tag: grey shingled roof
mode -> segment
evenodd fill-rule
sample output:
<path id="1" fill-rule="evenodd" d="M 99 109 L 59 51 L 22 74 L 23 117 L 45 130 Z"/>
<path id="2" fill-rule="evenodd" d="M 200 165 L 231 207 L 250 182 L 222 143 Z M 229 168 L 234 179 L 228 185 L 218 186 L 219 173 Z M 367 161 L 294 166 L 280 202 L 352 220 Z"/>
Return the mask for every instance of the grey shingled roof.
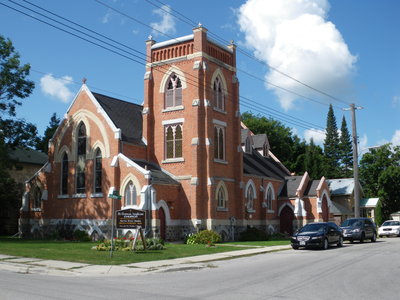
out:
<path id="1" fill-rule="evenodd" d="M 258 134 L 251 137 L 253 138 L 254 148 L 258 149 L 263 148 L 265 143 L 268 145 L 269 145 L 268 139 L 266 134 Z"/>
<path id="2" fill-rule="evenodd" d="M 43 165 L 48 161 L 48 157 L 45 153 L 35 150 L 31 149 L 27 149 L 17 148 L 15 149 L 10 151 L 9 154 L 10 158 L 15 161 L 22 163 L 32 164 L 39 165 Z"/>
<path id="3" fill-rule="evenodd" d="M 273 159 L 269 157 L 264 157 L 260 154 L 254 149 L 252 149 L 252 153 L 243 153 L 243 162 L 244 174 L 268 177 L 280 180 L 284 180 L 286 176 L 289 175 L 287 171 L 281 167 L 282 166 Z"/>
<path id="4" fill-rule="evenodd" d="M 92 93 L 98 102 L 110 118 L 114 124 L 117 128 L 121 129 L 122 140 L 128 142 L 138 145 L 144 145 L 142 141 L 142 111 L 143 107 L 139 105 L 114 98 L 93 92 Z"/>
<path id="5" fill-rule="evenodd" d="M 285 184 L 281 191 L 280 196 L 285 197 L 295 197 L 296 195 L 297 190 L 300 185 L 301 179 L 302 181 L 303 176 L 286 176 L 285 179 Z"/>
<path id="6" fill-rule="evenodd" d="M 242 128 L 241 131 L 241 144 L 245 144 L 246 140 L 247 136 L 248 138 L 249 129 L 246 129 Z"/>
<path id="7" fill-rule="evenodd" d="M 151 176 L 153 185 L 154 184 L 161 184 L 176 185 L 180 185 L 180 183 L 171 177 L 171 176 L 164 172 L 162 170 L 159 165 L 145 161 L 131 158 L 131 160 L 143 168 L 151 171 Z"/>
<path id="8" fill-rule="evenodd" d="M 345 195 L 350 195 L 353 193 L 354 189 L 354 179 L 352 178 L 342 178 L 340 179 L 331 179 L 327 180 L 328 185 L 330 190 L 330 194 L 334 196 Z"/>
<path id="9" fill-rule="evenodd" d="M 309 182 L 308 186 L 305 191 L 304 195 L 307 196 L 316 196 L 317 194 L 316 190 L 320 182 L 320 180 L 313 180 Z"/>

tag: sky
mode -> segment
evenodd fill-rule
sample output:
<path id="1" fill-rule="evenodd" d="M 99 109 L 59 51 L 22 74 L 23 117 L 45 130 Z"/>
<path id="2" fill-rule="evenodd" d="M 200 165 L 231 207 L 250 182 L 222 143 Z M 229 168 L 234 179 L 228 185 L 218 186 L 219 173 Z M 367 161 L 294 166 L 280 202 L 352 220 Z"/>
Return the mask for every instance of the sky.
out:
<path id="1" fill-rule="evenodd" d="M 344 116 L 351 134 L 351 116 L 348 110 L 351 102 L 361 109 L 356 110 L 357 129 L 360 155 L 372 147 L 390 142 L 400 146 L 400 36 L 398 32 L 400 25 L 400 0 L 274 0 L 191 1 L 167 0 L 11 0 L 0 0 L 0 34 L 10 39 L 21 57 L 21 62 L 31 64 L 30 79 L 36 83 L 34 91 L 17 110 L 17 116 L 37 125 L 39 134 L 43 135 L 53 113 L 63 117 L 81 86 L 83 77 L 92 91 L 140 104 L 143 100 L 143 87 L 145 42 L 150 35 L 159 42 L 190 34 L 193 28 L 199 24 L 208 29 L 208 36 L 225 45 L 233 41 L 237 46 L 237 74 L 240 84 L 241 112 L 250 111 L 257 115 L 271 117 L 280 121 L 302 139 L 322 145 L 329 103 L 333 107 L 339 129 Z M 87 35 L 100 38 L 99 34 L 107 38 L 108 45 Z M 54 19 L 70 26 L 65 27 Z"/>

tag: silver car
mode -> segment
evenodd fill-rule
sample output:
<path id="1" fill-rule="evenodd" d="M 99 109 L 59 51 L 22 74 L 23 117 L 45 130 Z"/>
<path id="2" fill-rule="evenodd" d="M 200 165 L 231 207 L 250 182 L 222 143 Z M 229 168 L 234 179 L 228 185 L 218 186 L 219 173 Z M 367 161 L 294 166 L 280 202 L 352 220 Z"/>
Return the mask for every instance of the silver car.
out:
<path id="1" fill-rule="evenodd" d="M 343 236 L 344 240 L 348 240 L 352 243 L 353 241 L 358 240 L 362 243 L 367 239 L 371 239 L 371 242 L 375 242 L 377 237 L 376 230 L 376 226 L 374 222 L 369 218 L 350 218 L 341 223 L 341 227 L 343 230 Z"/>

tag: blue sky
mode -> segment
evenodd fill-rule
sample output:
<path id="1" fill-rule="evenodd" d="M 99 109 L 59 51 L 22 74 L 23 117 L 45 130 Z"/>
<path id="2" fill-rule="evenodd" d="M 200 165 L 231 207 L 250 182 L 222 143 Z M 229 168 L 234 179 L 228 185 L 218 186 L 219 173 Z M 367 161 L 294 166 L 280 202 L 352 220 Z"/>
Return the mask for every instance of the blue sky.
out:
<path id="1" fill-rule="evenodd" d="M 192 33 L 193 26 L 186 22 L 201 23 L 212 34 L 227 41 L 233 40 L 238 47 L 237 63 L 243 112 L 258 107 L 254 114 L 263 113 L 276 118 L 291 128 L 301 138 L 313 138 L 318 143 L 322 142 L 329 102 L 333 105 L 339 129 L 342 117 L 346 118 L 349 129 L 351 125 L 350 112 L 341 110 L 352 103 L 364 108 L 357 111 L 357 128 L 361 150 L 388 142 L 400 145 L 400 123 L 398 118 L 400 110 L 400 36 L 397 31 L 400 26 L 400 0 L 287 0 L 201 1 L 201 6 L 194 1 L 162 0 L 80 0 L 30 1 L 36 5 L 113 39 L 141 53 L 145 52 L 145 42 L 150 34 L 158 42 Z M 143 77 L 145 69 L 140 59 L 130 60 L 77 38 L 8 8 L 0 4 L 0 34 L 11 39 L 23 62 L 29 62 L 32 67 L 30 78 L 36 83 L 35 91 L 17 111 L 18 116 L 37 125 L 40 135 L 44 132 L 53 113 L 63 116 L 80 87 L 82 78 L 86 78 L 90 90 L 141 104 L 143 97 Z M 24 0 L 0 0 L 1 2 L 41 19 L 45 19 L 15 4 L 16 3 L 41 11 Z M 327 96 L 306 87 L 302 83 L 330 95 Z M 177 19 L 167 12 L 179 14 Z M 295 81 L 281 73 L 291 76 L 301 82 Z M 115 9 L 106 8 L 99 1 Z M 250 58 L 253 54 L 258 59 Z"/>

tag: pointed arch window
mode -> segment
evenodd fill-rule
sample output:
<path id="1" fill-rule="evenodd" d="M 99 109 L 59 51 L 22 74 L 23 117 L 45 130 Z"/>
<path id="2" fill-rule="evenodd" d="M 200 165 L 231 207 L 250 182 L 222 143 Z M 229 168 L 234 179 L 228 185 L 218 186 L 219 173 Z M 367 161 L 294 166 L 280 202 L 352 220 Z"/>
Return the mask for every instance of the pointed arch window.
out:
<path id="1" fill-rule="evenodd" d="M 33 195 L 32 209 L 36 210 L 40 210 L 41 208 L 42 191 L 41 191 L 40 187 L 37 186 L 34 188 Z"/>
<path id="2" fill-rule="evenodd" d="M 227 193 L 223 186 L 221 185 L 218 189 L 216 194 L 217 198 L 217 207 L 220 208 L 226 208 L 227 200 Z"/>
<path id="3" fill-rule="evenodd" d="M 272 210 L 272 205 L 273 195 L 272 188 L 270 187 L 268 187 L 265 197 L 266 202 L 266 206 L 267 210 Z"/>
<path id="4" fill-rule="evenodd" d="M 178 124 L 174 125 L 170 125 L 165 127 L 165 158 L 167 159 L 180 158 L 182 157 L 182 143 L 183 139 L 182 124 Z"/>
<path id="5" fill-rule="evenodd" d="M 220 77 L 218 76 L 215 80 L 213 84 L 214 105 L 214 107 L 220 110 L 224 111 L 225 109 L 225 99 L 222 84 Z"/>
<path id="6" fill-rule="evenodd" d="M 247 201 L 247 211 L 250 212 L 254 212 L 254 206 L 255 192 L 253 186 L 254 185 L 249 185 L 247 191 L 246 195 Z"/>
<path id="7" fill-rule="evenodd" d="M 77 142 L 77 154 L 76 177 L 76 193 L 81 194 L 81 193 L 85 193 L 85 175 L 86 153 L 86 142 L 87 144 L 86 128 L 85 124 L 83 122 L 79 125 L 78 129 Z"/>
<path id="8" fill-rule="evenodd" d="M 67 153 L 64 153 L 61 166 L 61 194 L 63 195 L 67 195 L 68 193 L 68 157 Z"/>
<path id="9" fill-rule="evenodd" d="M 100 149 L 98 148 L 95 154 L 94 165 L 94 192 L 97 193 L 101 193 L 102 191 L 102 153 Z"/>
<path id="10" fill-rule="evenodd" d="M 173 73 L 168 80 L 167 83 L 165 95 L 165 105 L 164 103 L 165 108 L 169 108 L 179 106 L 183 105 L 182 104 L 182 84 L 180 78 L 174 73 Z"/>
<path id="11" fill-rule="evenodd" d="M 124 197 L 125 198 L 124 201 L 125 206 L 132 206 L 137 204 L 136 194 L 136 190 L 135 186 L 132 181 L 129 181 L 125 188 Z"/>
<path id="12" fill-rule="evenodd" d="M 221 126 L 215 126 L 214 129 L 214 158 L 218 160 L 225 160 L 225 128 Z"/>

